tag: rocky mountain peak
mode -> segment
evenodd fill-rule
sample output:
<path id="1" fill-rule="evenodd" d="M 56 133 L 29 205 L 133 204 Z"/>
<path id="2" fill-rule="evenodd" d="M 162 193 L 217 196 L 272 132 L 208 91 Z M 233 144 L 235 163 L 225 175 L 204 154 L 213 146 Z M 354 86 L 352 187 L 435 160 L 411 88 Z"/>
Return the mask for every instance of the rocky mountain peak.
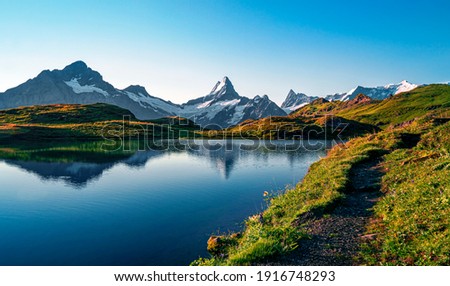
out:
<path id="1" fill-rule="evenodd" d="M 102 76 L 99 72 L 95 71 L 88 67 L 86 63 L 82 61 L 77 61 L 67 66 L 61 70 L 55 70 L 51 72 L 61 77 L 65 81 L 70 81 L 75 79 L 82 85 L 93 85 L 105 87 L 105 83 Z M 111 85 L 110 87 L 108 83 L 108 89 L 111 89 Z"/>
<path id="2" fill-rule="evenodd" d="M 264 96 L 256 95 L 252 100 L 252 102 L 257 103 L 259 103 L 263 101 L 270 101 L 269 97 L 267 96 L 269 95 L 262 95 Z"/>
<path id="3" fill-rule="evenodd" d="M 71 70 L 80 71 L 84 71 L 88 69 L 88 67 L 86 63 L 82 61 L 76 61 L 71 64 L 70 64 L 63 69 L 63 70 L 67 71 Z"/>
<path id="4" fill-rule="evenodd" d="M 297 95 L 297 94 L 294 90 L 290 89 L 288 93 L 287 97 L 292 97 Z"/>
<path id="5" fill-rule="evenodd" d="M 223 94 L 227 92 L 235 92 L 233 84 L 231 82 L 227 76 L 225 76 L 222 80 L 217 82 L 211 91 L 210 94 Z"/>
<path id="6" fill-rule="evenodd" d="M 227 76 L 225 76 L 222 80 L 217 82 L 213 89 L 211 90 L 210 94 L 203 98 L 203 101 L 210 101 L 214 102 L 223 101 L 227 101 L 237 99 L 241 99 L 241 97 L 235 90 L 233 85 Z"/>
<path id="7" fill-rule="evenodd" d="M 318 97 L 313 96 L 309 96 L 303 93 L 296 93 L 294 90 L 290 89 L 286 98 L 282 104 L 281 107 L 285 112 L 289 113 L 297 109 L 302 106 L 311 102 Z"/>
<path id="8" fill-rule="evenodd" d="M 124 89 L 124 90 L 138 95 L 140 94 L 142 95 L 149 96 L 149 94 L 146 90 L 145 87 L 138 85 L 131 85 Z"/>

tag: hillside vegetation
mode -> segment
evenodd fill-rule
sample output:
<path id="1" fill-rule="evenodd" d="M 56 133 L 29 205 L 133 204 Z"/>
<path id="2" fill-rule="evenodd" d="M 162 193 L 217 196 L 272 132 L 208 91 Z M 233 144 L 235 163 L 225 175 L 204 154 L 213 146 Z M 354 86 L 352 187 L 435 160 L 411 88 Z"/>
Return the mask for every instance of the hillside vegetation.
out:
<path id="1" fill-rule="evenodd" d="M 368 232 L 376 234 L 375 239 L 364 245 L 362 253 L 363 263 L 374 265 L 449 265 L 450 259 L 450 122 L 441 126 L 422 132 L 422 137 L 417 146 L 411 149 L 398 149 L 385 157 L 385 164 L 388 171 L 382 180 L 382 190 L 385 194 L 384 198 L 375 206 L 375 218 L 369 226 Z"/>
<path id="2" fill-rule="evenodd" d="M 248 120 L 236 126 L 212 134 L 211 136 L 240 138 L 279 139 L 301 138 L 328 139 L 348 139 L 380 131 L 390 126 L 394 126 L 426 115 L 435 117 L 444 116 L 450 107 L 450 85 L 430 85 L 417 88 L 409 92 L 398 94 L 382 101 L 374 100 L 361 94 L 352 100 L 345 102 L 338 101 L 330 102 L 324 99 L 318 99 L 285 117 L 270 117 L 257 120 Z"/>
<path id="3" fill-rule="evenodd" d="M 351 170 L 359 163 L 372 160 L 382 160 L 381 166 L 386 170 L 381 182 L 382 199 L 375 205 L 373 218 L 367 228 L 367 235 L 371 238 L 362 245 L 361 252 L 353 258 L 355 264 L 384 265 L 448 265 L 450 249 L 450 156 L 450 126 L 448 115 L 450 104 L 450 86 L 431 85 L 398 95 L 384 101 L 340 102 L 316 102 L 297 111 L 282 122 L 303 122 L 307 120 L 320 120 L 327 112 L 349 120 L 358 120 L 382 131 L 356 138 L 334 147 L 326 157 L 312 165 L 302 182 L 280 195 L 267 196 L 268 209 L 247 219 L 243 231 L 236 234 L 211 237 L 207 245 L 212 257 L 195 260 L 192 265 L 251 265 L 289 253 L 311 237 L 304 226 L 308 218 L 326 216 L 342 202 L 351 187 Z M 246 127 L 244 122 L 240 127 Z"/>
<path id="4" fill-rule="evenodd" d="M 124 139 L 141 138 L 145 136 L 151 137 L 164 138 L 195 137 L 197 131 L 201 128 L 185 118 L 172 117 L 149 121 L 140 121 L 128 110 L 112 105 L 99 103 L 86 105 L 74 104 L 64 104 L 24 107 L 0 111 L 0 142 L 8 142 L 26 140 L 30 141 L 45 140 L 97 140 L 105 138 Z"/>
<path id="5" fill-rule="evenodd" d="M 384 128 L 392 125 L 396 125 L 404 123 L 425 115 L 439 117 L 448 117 L 450 106 L 450 85 L 430 85 L 428 86 L 420 87 L 406 93 L 402 93 L 385 100 L 371 104 L 360 105 L 350 109 L 338 110 L 335 115 L 349 119 L 378 126 Z"/>
<path id="6" fill-rule="evenodd" d="M 268 209 L 247 219 L 243 230 L 238 233 L 211 237 L 206 245 L 212 256 L 194 261 L 192 265 L 252 265 L 265 262 L 290 253 L 312 237 L 305 226 L 311 218 L 326 217 L 345 201 L 352 189 L 352 169 L 365 162 L 375 162 L 384 170 L 379 188 L 383 195 L 373 208 L 373 216 L 367 226 L 366 239 L 360 243 L 361 249 L 352 258 L 355 264 L 376 265 L 449 265 L 450 257 L 450 85 L 428 85 L 378 102 L 361 94 L 349 102 L 330 102 L 319 99 L 287 116 L 248 120 L 236 126 L 221 131 L 201 131 L 199 127 L 187 119 L 172 117 L 149 121 L 139 121 L 129 111 L 106 104 L 76 105 L 55 105 L 26 107 L 0 111 L 0 154 L 5 157 L 27 156 L 36 160 L 45 155 L 39 152 L 19 152 L 4 146 L 12 143 L 18 149 L 23 142 L 47 145 L 54 141 L 113 139 L 138 139 L 144 136 L 159 138 L 172 138 L 201 136 L 212 137 L 274 139 L 287 138 L 348 139 L 347 143 L 340 143 L 330 150 L 327 156 L 311 166 L 303 181 L 283 193 L 265 194 Z M 55 160 L 72 156 L 74 151 L 69 147 L 60 148 Z M 110 160 L 105 157 L 98 158 L 90 154 L 90 150 L 80 150 L 93 160 Z M 110 156 L 125 156 L 120 153 L 115 153 Z"/>

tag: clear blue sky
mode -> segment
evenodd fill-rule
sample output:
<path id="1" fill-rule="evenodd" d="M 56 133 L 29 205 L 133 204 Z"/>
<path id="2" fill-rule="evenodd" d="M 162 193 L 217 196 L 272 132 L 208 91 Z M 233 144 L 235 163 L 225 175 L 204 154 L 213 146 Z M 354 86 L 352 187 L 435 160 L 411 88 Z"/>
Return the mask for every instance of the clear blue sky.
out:
<path id="1" fill-rule="evenodd" d="M 211 0 L 107 1 L 0 1 L 0 92 L 37 75 L 43 69 L 59 69 L 76 60 L 82 60 L 103 74 L 104 79 L 121 89 L 131 84 L 144 85 L 151 94 L 179 103 L 207 94 L 217 80 L 227 74 L 240 94 L 250 97 L 260 94 L 267 94 L 279 104 L 290 89 L 313 95 L 322 95 L 349 90 L 358 84 L 370 86 L 381 85 L 406 79 L 415 83 L 450 81 L 450 1 L 384 1 L 257 1 Z"/>

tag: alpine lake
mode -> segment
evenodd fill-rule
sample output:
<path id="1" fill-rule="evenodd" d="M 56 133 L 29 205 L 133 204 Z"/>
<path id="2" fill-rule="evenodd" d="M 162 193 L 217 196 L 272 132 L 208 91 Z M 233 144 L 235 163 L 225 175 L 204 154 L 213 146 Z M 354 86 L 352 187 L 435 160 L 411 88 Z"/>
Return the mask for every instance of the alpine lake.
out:
<path id="1" fill-rule="evenodd" d="M 263 193 L 278 194 L 295 185 L 305 176 L 311 164 L 320 159 L 332 145 L 332 141 L 300 141 L 202 140 L 178 140 L 162 142 L 157 146 L 143 148 L 137 144 L 126 144 L 113 148 L 104 142 L 70 143 L 38 146 L 0 147 L 0 265 L 186 265 L 200 257 L 207 257 L 206 243 L 210 235 L 239 231 L 248 217 L 258 213 L 268 206 Z"/>

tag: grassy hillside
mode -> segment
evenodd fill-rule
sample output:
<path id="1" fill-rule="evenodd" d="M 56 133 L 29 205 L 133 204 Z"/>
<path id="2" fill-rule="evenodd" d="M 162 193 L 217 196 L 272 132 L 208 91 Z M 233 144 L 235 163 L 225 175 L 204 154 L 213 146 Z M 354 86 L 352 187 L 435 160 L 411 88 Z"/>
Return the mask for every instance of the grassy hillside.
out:
<path id="1" fill-rule="evenodd" d="M 0 111 L 0 122 L 19 124 L 65 124 L 88 123 L 116 120 L 122 120 L 124 116 L 129 116 L 134 121 L 138 121 L 130 111 L 116 106 L 99 103 L 98 104 L 84 105 L 74 104 L 70 105 L 66 104 L 61 104 L 38 106 L 24 107 Z"/>
<path id="2" fill-rule="evenodd" d="M 371 265 L 450 265 L 450 259 L 450 122 L 423 133 L 422 138 L 416 147 L 409 149 L 399 149 L 386 156 L 386 166 L 388 171 L 383 178 L 382 187 L 385 195 L 375 208 L 375 218 L 369 226 L 368 232 L 376 234 L 375 239 L 365 244 L 362 253 L 363 263 Z"/>
<path id="3" fill-rule="evenodd" d="M 381 101 L 376 101 L 360 93 L 357 97 L 352 100 L 344 102 L 340 101 L 335 101 L 331 102 L 321 98 L 314 101 L 312 103 L 302 107 L 288 115 L 293 118 L 316 118 L 321 117 L 325 115 L 329 115 L 334 114 L 338 111 L 346 110 L 364 106 L 378 103 Z"/>
<path id="4" fill-rule="evenodd" d="M 315 118 L 327 115 L 333 115 L 383 128 L 393 124 L 397 124 L 409 121 L 427 114 L 431 115 L 440 116 L 449 111 L 450 107 L 450 85 L 438 85 L 436 84 L 417 88 L 409 92 L 402 93 L 381 101 L 364 99 L 363 95 L 349 102 L 331 102 L 317 101 L 312 104 L 302 107 L 288 116 L 294 118 Z"/>
<path id="5" fill-rule="evenodd" d="M 325 115 L 316 117 L 270 117 L 257 120 L 248 120 L 236 126 L 220 131 L 205 132 L 205 136 L 219 137 L 224 138 L 237 138 L 272 139 L 290 139 L 294 138 L 299 139 L 343 139 L 360 136 L 366 134 L 378 131 L 378 127 L 368 124 L 346 119 L 342 117 Z"/>
<path id="6" fill-rule="evenodd" d="M 241 233 L 211 237 L 208 243 L 209 257 L 196 260 L 193 265 L 249 265 L 289 253 L 311 237 L 304 223 L 312 217 L 326 217 L 347 197 L 352 185 L 352 171 L 358 164 L 372 160 L 380 161 L 385 172 L 382 176 L 381 187 L 383 195 L 374 208 L 373 218 L 367 228 L 368 240 L 364 243 L 355 263 L 373 265 L 449 265 L 450 247 L 450 85 L 430 85 L 380 101 L 373 101 L 361 96 L 350 102 L 327 102 L 319 100 L 286 117 L 274 117 L 257 120 L 249 120 L 227 130 L 207 132 L 203 135 L 222 137 L 282 138 L 300 136 L 311 138 L 341 134 L 348 138 L 357 136 L 346 143 L 335 146 L 326 157 L 312 165 L 301 183 L 281 194 L 264 194 L 268 205 L 266 210 L 247 219 Z M 7 142 L 40 138 L 49 139 L 76 139 L 97 138 L 106 132 L 111 138 L 124 133 L 131 138 L 141 136 L 147 127 L 152 136 L 161 137 L 185 132 L 189 136 L 196 136 L 197 126 L 191 122 L 175 117 L 151 121 L 138 121 L 126 111 L 106 105 L 56 105 L 0 111 L 0 141 Z M 129 114 L 131 119 L 124 127 L 122 120 L 122 114 Z M 347 123 L 347 130 L 338 130 L 339 123 Z M 9 152 L 4 147 L 1 152 Z"/>
<path id="7" fill-rule="evenodd" d="M 329 102 L 323 99 L 319 99 L 297 110 L 288 116 L 284 117 L 272 117 L 255 120 L 248 120 L 238 125 L 212 134 L 215 136 L 222 137 L 272 139 L 277 138 L 323 138 L 332 139 L 338 136 L 344 138 L 352 138 L 371 133 L 427 115 L 433 117 L 440 116 L 447 117 L 450 109 L 450 85 L 430 85 L 417 88 L 411 91 L 397 95 L 382 101 L 372 100 L 364 95 L 360 95 L 351 101 L 345 102 Z M 346 128 L 338 129 L 345 124 Z"/>
<path id="8" fill-rule="evenodd" d="M 450 85 L 430 85 L 417 88 L 409 92 L 399 94 L 389 99 L 379 102 L 355 107 L 350 109 L 340 110 L 335 113 L 338 116 L 364 123 L 375 125 L 383 128 L 393 124 L 398 124 L 412 120 L 425 115 L 436 116 L 442 116 L 449 117 L 450 103 Z"/>
<path id="9" fill-rule="evenodd" d="M 189 120 L 177 117 L 161 119 L 152 121 L 140 121 L 129 111 L 116 106 L 105 104 L 91 104 L 87 105 L 71 104 L 58 104 L 54 105 L 24 107 L 0 111 L 0 141 L 4 142 L 22 140 L 34 141 L 38 139 L 65 140 L 97 140 L 103 138 L 134 138 L 146 136 L 168 138 L 190 137 L 199 136 L 195 133 L 200 128 Z"/>
<path id="10" fill-rule="evenodd" d="M 387 172 L 383 178 L 382 187 L 385 195 L 375 208 L 375 218 L 367 230 L 369 235 L 375 234 L 376 239 L 364 245 L 359 263 L 379 265 L 449 265 L 450 227 L 450 175 L 450 137 L 450 123 L 436 127 L 429 123 L 420 127 L 415 124 L 354 139 L 345 144 L 334 147 L 325 158 L 312 165 L 303 181 L 283 194 L 269 198 L 269 207 L 262 213 L 248 218 L 242 233 L 216 237 L 207 242 L 211 257 L 193 262 L 194 265 L 249 265 L 290 252 L 309 237 L 308 232 L 303 226 L 308 217 L 325 216 L 345 198 L 350 182 L 350 170 L 359 163 L 378 157 L 384 158 Z M 410 148 L 408 139 L 410 134 L 423 135 L 417 147 Z M 442 136 L 440 140 L 432 140 L 437 136 Z"/>
<path id="11" fill-rule="evenodd" d="M 304 225 L 310 217 L 325 217 L 342 202 L 351 188 L 351 170 L 360 163 L 372 160 L 380 160 L 386 172 L 383 176 L 381 185 L 384 195 L 375 206 L 375 214 L 367 230 L 368 237 L 374 237 L 364 244 L 359 257 L 353 257 L 358 264 L 391 265 L 448 265 L 450 249 L 450 179 L 450 125 L 447 112 L 450 100 L 450 86 L 432 85 L 399 95 L 384 101 L 366 101 L 349 107 L 346 103 L 335 103 L 319 102 L 296 112 L 288 118 L 293 122 L 301 122 L 306 118 L 320 120 L 325 112 L 331 112 L 348 119 L 356 119 L 383 127 L 383 131 L 353 139 L 346 143 L 335 146 L 326 157 L 311 166 L 305 178 L 295 187 L 280 195 L 267 195 L 268 207 L 263 213 L 247 218 L 242 233 L 211 237 L 207 245 L 212 257 L 199 259 L 193 262 L 194 265 L 249 265 L 289 253 L 311 237 Z M 375 113 L 381 111 L 382 117 Z"/>
<path id="12" fill-rule="evenodd" d="M 312 165 L 302 182 L 292 189 L 288 190 L 283 194 L 269 199 L 269 206 L 262 214 L 251 217 L 246 221 L 244 231 L 239 235 L 229 236 L 221 239 L 226 241 L 235 240 L 217 254 L 208 259 L 197 260 L 194 264 L 205 265 L 248 265 L 273 256 L 286 253 L 295 249 L 300 241 L 308 237 L 306 230 L 297 226 L 302 219 L 310 214 L 324 214 L 345 196 L 344 192 L 348 186 L 350 169 L 356 164 L 375 156 L 386 153 L 400 142 L 400 137 L 393 133 L 377 135 L 355 139 L 343 145 L 337 146 L 330 151 L 327 157 Z"/>

